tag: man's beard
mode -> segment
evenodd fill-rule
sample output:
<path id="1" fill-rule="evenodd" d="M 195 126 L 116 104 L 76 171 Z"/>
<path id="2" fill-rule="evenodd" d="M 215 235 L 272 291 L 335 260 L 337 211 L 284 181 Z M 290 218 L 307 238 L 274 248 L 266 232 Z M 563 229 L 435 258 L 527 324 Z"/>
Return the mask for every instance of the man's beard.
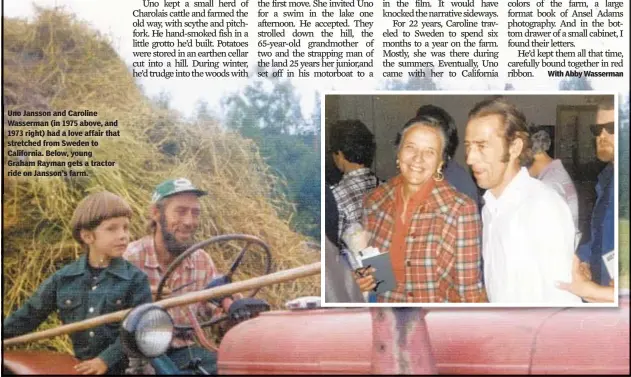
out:
<path id="1" fill-rule="evenodd" d="M 607 142 L 600 142 L 596 147 L 596 154 L 598 159 L 604 162 L 610 162 L 614 160 L 614 154 L 613 149 L 614 151 L 613 145 Z"/>
<path id="2" fill-rule="evenodd" d="M 191 247 L 194 243 L 192 239 L 190 241 L 182 242 L 177 241 L 175 235 L 167 230 L 167 226 L 166 219 L 162 212 L 160 215 L 160 221 L 161 231 L 164 243 L 167 250 L 174 256 L 178 256 Z"/>

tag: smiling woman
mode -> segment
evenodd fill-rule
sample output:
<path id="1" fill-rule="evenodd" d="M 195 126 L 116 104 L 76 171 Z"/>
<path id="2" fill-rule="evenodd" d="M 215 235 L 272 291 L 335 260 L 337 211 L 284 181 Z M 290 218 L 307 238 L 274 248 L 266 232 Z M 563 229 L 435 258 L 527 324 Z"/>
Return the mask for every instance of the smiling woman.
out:
<path id="1" fill-rule="evenodd" d="M 429 120 L 425 123 L 416 121 L 409 122 L 402 132 L 402 142 L 399 149 L 397 162 L 404 182 L 403 190 L 404 196 L 408 198 L 422 187 L 434 173 L 440 174 L 444 158 L 438 154 L 444 151 L 445 140 L 446 138 L 444 132 L 428 124 Z"/>
<path id="2" fill-rule="evenodd" d="M 369 246 L 377 247 L 382 253 L 389 252 L 394 275 L 397 283 L 395 290 L 378 295 L 378 302 L 485 302 L 486 297 L 482 283 L 480 241 L 481 225 L 476 203 L 444 180 L 443 167 L 446 156 L 447 124 L 439 119 L 427 116 L 418 116 L 406 122 L 397 138 L 397 164 L 400 174 L 370 193 L 364 201 L 364 228 L 369 232 Z M 374 279 L 372 275 L 356 279 L 362 291 L 374 289 Z"/>

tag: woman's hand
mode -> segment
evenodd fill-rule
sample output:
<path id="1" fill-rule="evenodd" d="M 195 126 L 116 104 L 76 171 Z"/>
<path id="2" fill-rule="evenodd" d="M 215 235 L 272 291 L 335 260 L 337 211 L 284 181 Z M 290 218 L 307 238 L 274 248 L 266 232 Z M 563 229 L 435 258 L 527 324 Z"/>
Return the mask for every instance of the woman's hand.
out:
<path id="1" fill-rule="evenodd" d="M 557 282 L 557 287 L 580 297 L 589 302 L 614 302 L 615 294 L 613 287 L 613 279 L 608 286 L 601 286 L 591 280 L 591 275 L 589 265 L 579 260 L 577 256 L 574 256 L 572 271 L 572 279 L 571 283 L 563 282 Z"/>
<path id="2" fill-rule="evenodd" d="M 592 303 L 609 303 L 614 302 L 615 294 L 614 287 L 610 285 L 608 286 L 601 286 L 589 280 L 574 280 L 570 283 L 562 282 L 557 282 L 557 287 L 582 298 L 586 301 Z"/>
<path id="3" fill-rule="evenodd" d="M 103 360 L 98 357 L 82 362 L 75 366 L 74 369 L 79 373 L 85 375 L 101 375 L 106 373 L 108 369 L 107 364 Z"/>
<path id="4" fill-rule="evenodd" d="M 557 282 L 557 287 L 563 290 L 565 290 L 577 296 L 584 298 L 588 293 L 590 289 L 591 281 L 589 271 L 589 266 L 584 264 L 575 254 L 573 258 L 572 271 L 572 279 L 571 283 L 565 282 Z"/>
<path id="5" fill-rule="evenodd" d="M 376 270 L 370 266 L 369 268 L 359 269 L 354 272 L 355 276 L 355 280 L 361 292 L 367 292 L 371 291 L 376 287 L 376 283 L 373 274 Z"/>
<path id="6" fill-rule="evenodd" d="M 575 257 L 573 268 L 573 274 L 578 274 L 582 275 L 581 279 L 583 278 L 588 280 L 590 281 L 592 280 L 591 273 L 591 269 L 589 264 L 585 262 L 581 262 L 575 255 L 574 259 Z M 578 268 L 575 266 L 578 265 Z"/>
<path id="7" fill-rule="evenodd" d="M 557 282 L 557 287 L 563 290 L 565 290 L 573 294 L 582 298 L 586 298 L 595 285 L 593 282 L 585 278 L 585 276 L 581 274 L 574 274 L 571 283 L 563 282 Z"/>

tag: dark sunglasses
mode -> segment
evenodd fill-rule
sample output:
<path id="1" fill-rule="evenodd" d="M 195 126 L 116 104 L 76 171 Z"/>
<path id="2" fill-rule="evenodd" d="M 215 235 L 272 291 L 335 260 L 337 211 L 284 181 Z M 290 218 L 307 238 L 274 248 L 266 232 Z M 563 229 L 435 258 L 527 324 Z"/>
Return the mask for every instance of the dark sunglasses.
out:
<path id="1" fill-rule="evenodd" d="M 608 122 L 610 123 L 598 124 L 592 124 L 590 127 L 592 134 L 596 137 L 600 135 L 602 131 L 602 129 L 605 129 L 609 134 L 613 135 L 614 133 L 614 122 Z"/>

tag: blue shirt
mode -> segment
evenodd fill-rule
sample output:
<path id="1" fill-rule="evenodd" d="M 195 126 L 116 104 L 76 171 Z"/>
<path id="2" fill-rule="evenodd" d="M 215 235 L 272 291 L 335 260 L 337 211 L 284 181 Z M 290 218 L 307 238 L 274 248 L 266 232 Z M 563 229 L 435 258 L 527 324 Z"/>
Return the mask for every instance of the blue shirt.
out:
<path id="1" fill-rule="evenodd" d="M 478 188 L 473 179 L 468 171 L 455 161 L 451 159 L 444 170 L 444 175 L 449 184 L 450 184 L 458 191 L 466 195 L 475 201 L 479 209 L 480 205 Z"/>
<path id="2" fill-rule="evenodd" d="M 149 282 L 146 274 L 122 258 L 114 258 L 98 277 L 93 278 L 87 266 L 87 257 L 84 253 L 78 260 L 67 265 L 44 281 L 33 295 L 24 303 L 22 307 L 6 318 L 3 324 L 3 338 L 10 338 L 33 331 L 53 312 L 58 311 L 62 323 L 67 324 L 132 307 L 152 301 Z M 119 336 L 119 323 L 110 323 L 93 328 L 75 332 L 70 335 L 73 345 L 75 355 L 80 361 L 100 357 L 108 366 L 108 374 L 123 373 L 126 362 Z"/>
<path id="3" fill-rule="evenodd" d="M 602 255 L 614 250 L 614 175 L 613 164 L 609 163 L 598 176 L 598 181 L 596 187 L 597 199 L 593 209 L 590 226 L 590 239 L 588 242 L 581 244 L 577 251 L 577 255 L 581 261 L 589 263 L 593 281 L 603 286 L 608 286 L 610 282 L 611 278 L 602 259 Z"/>

